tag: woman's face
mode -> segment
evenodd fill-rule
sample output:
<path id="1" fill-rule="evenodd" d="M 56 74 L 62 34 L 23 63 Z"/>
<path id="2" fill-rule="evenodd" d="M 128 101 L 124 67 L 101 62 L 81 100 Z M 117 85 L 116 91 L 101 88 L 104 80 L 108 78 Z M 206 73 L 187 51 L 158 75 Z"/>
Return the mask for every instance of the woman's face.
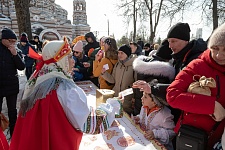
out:
<path id="1" fill-rule="evenodd" d="M 110 47 L 111 46 L 106 43 L 104 43 L 104 50 L 107 51 Z"/>
<path id="2" fill-rule="evenodd" d="M 126 59 L 127 59 L 127 55 L 122 51 L 118 51 L 118 59 L 122 61 Z"/>
<path id="3" fill-rule="evenodd" d="M 148 106 L 149 108 L 150 109 L 156 106 L 155 102 L 153 100 L 151 96 L 150 98 L 150 95 L 144 92 L 143 91 L 143 95 L 141 99 L 142 99 L 142 105 L 144 106 Z"/>
<path id="4" fill-rule="evenodd" d="M 211 49 L 211 54 L 212 58 L 216 61 L 217 64 L 221 65 L 225 65 L 225 47 L 223 46 L 213 46 Z"/>
<path id="5" fill-rule="evenodd" d="M 73 55 L 78 58 L 79 57 L 81 56 L 81 52 L 75 51 L 74 50 Z"/>
<path id="6" fill-rule="evenodd" d="M 137 48 L 134 44 L 130 44 L 130 47 L 132 51 L 132 53 L 135 53 L 137 49 Z"/>
<path id="7" fill-rule="evenodd" d="M 100 46 L 104 46 L 105 42 L 104 43 L 105 39 L 106 38 L 102 38 L 100 41 Z"/>

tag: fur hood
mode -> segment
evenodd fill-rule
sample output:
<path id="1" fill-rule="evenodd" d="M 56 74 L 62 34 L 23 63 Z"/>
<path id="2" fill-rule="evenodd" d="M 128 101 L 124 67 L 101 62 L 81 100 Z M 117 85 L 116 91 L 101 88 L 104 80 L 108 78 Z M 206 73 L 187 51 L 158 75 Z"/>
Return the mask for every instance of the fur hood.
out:
<path id="1" fill-rule="evenodd" d="M 157 60 L 149 61 L 147 62 L 143 60 L 145 59 L 149 59 L 149 57 L 144 56 L 140 56 L 136 58 L 133 63 L 133 69 L 138 73 L 144 74 L 147 75 L 162 76 L 167 77 L 171 80 L 173 80 L 175 76 L 175 70 L 173 66 L 168 62 L 159 61 Z"/>

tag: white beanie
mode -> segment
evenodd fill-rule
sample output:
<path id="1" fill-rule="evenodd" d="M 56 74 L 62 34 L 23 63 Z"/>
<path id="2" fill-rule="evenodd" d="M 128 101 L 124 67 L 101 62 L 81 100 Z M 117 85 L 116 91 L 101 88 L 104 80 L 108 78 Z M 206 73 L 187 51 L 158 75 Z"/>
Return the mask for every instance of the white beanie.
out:
<path id="1" fill-rule="evenodd" d="M 74 45 L 73 50 L 73 51 L 82 52 L 83 52 L 83 42 L 80 40 Z"/>
<path id="2" fill-rule="evenodd" d="M 225 46 L 225 23 L 222 24 L 222 25 L 215 29 L 213 33 L 210 37 L 208 44 L 208 48 L 212 48 L 212 46 Z"/>

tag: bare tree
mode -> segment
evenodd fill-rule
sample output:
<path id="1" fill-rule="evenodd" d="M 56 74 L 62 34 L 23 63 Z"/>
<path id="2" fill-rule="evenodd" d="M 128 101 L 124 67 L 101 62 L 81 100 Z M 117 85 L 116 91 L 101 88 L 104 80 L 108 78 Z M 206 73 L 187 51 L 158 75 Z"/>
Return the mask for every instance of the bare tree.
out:
<path id="1" fill-rule="evenodd" d="M 118 9 L 122 9 L 123 11 L 122 16 L 125 18 L 126 22 L 130 22 L 131 18 L 133 20 L 132 23 L 133 23 L 132 40 L 135 41 L 137 33 L 136 34 L 137 30 L 138 14 L 138 13 L 140 10 L 142 5 L 141 4 L 140 0 L 121 0 L 121 2 L 118 6 Z M 129 24 L 128 25 L 129 27 Z"/>
<path id="2" fill-rule="evenodd" d="M 134 29 L 132 33 L 133 40 L 138 36 L 136 35 L 141 35 L 136 33 L 137 27 L 137 22 L 145 21 L 145 22 L 149 21 L 150 38 L 149 39 L 151 43 L 153 43 L 157 30 L 158 25 L 161 17 L 169 17 L 172 22 L 174 16 L 178 13 L 184 11 L 185 6 L 189 5 L 190 7 L 192 0 L 182 0 L 160 0 L 156 2 L 157 1 L 151 0 L 129 0 L 131 1 L 126 0 L 122 0 L 122 2 L 120 6 L 119 4 L 119 8 L 124 10 L 123 12 L 123 16 L 128 18 L 132 18 L 133 20 L 133 25 Z M 148 19 L 143 19 L 146 18 Z"/>
<path id="3" fill-rule="evenodd" d="M 137 22 L 137 14 L 136 1 L 138 0 L 133 0 L 133 23 L 134 27 L 133 34 L 133 42 L 134 40 L 135 42 L 136 34 L 137 26 L 136 28 Z"/>
<path id="4" fill-rule="evenodd" d="M 150 41 L 152 44 L 155 37 L 156 29 L 158 25 L 160 17 L 162 5 L 163 4 L 163 0 L 160 0 L 159 4 L 155 4 L 158 6 L 156 7 L 154 7 L 153 0 L 144 0 L 146 6 L 148 11 L 149 16 L 150 30 Z M 155 17 L 154 19 L 154 15 L 155 13 Z"/>
<path id="5" fill-rule="evenodd" d="M 225 15 L 225 1 L 223 0 L 203 0 L 202 3 L 202 8 L 203 18 L 206 18 L 209 23 L 209 24 L 213 23 L 213 29 L 217 28 L 219 23 L 223 23 L 225 20 L 224 21 Z"/>
<path id="6" fill-rule="evenodd" d="M 20 35 L 22 32 L 26 32 L 28 36 L 29 39 L 33 38 L 32 37 L 31 28 L 30 15 L 29 8 L 30 0 L 14 0 L 16 13 L 17 20 L 19 32 Z"/>
<path id="7" fill-rule="evenodd" d="M 145 22 L 149 21 L 150 38 L 150 42 L 154 42 L 153 41 L 157 32 L 157 28 L 160 23 L 161 19 L 161 18 L 165 18 L 169 19 L 169 23 L 168 21 L 169 26 L 170 26 L 174 19 L 178 20 L 183 21 L 185 17 L 189 14 L 190 14 L 190 11 L 194 12 L 194 10 L 197 14 L 195 15 L 200 15 L 201 19 L 199 23 L 203 21 L 205 19 L 208 23 L 207 27 L 208 26 L 213 23 L 213 29 L 215 29 L 218 25 L 219 24 L 225 21 L 225 1 L 223 0 L 157 0 L 159 1 L 151 0 L 122 0 L 123 2 L 120 6 L 119 8 L 123 8 L 124 11 L 123 16 L 125 16 L 129 19 L 131 18 L 133 19 L 133 23 L 134 29 L 132 33 L 133 40 L 138 34 L 136 34 L 137 24 L 137 22 L 145 21 Z M 149 18 L 144 20 L 143 21 L 144 18 Z"/>
<path id="8" fill-rule="evenodd" d="M 214 30 L 217 26 L 218 28 L 218 15 L 217 4 L 217 0 L 212 0 L 212 6 L 213 14 L 212 12 L 213 20 L 213 28 Z"/>

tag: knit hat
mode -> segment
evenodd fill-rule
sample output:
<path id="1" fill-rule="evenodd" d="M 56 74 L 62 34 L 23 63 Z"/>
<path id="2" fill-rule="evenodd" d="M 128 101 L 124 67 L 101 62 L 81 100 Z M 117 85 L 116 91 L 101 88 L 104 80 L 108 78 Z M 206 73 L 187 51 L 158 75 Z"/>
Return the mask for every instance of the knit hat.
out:
<path id="1" fill-rule="evenodd" d="M 39 37 L 40 36 L 36 35 L 35 34 L 34 39 L 38 39 L 39 41 Z"/>
<path id="2" fill-rule="evenodd" d="M 167 35 L 167 38 L 175 38 L 180 39 L 185 41 L 189 41 L 190 39 L 190 28 L 188 23 L 179 23 L 175 24 L 174 26 L 172 26 Z"/>
<path id="3" fill-rule="evenodd" d="M 210 37 L 208 44 L 208 47 L 211 48 L 213 47 L 211 46 L 225 46 L 225 23 L 223 24 L 214 30 L 214 31 Z"/>
<path id="4" fill-rule="evenodd" d="M 169 43 L 167 39 L 165 39 L 161 44 L 156 52 L 156 54 L 155 55 L 163 59 L 168 60 L 172 59 L 172 55 L 171 57 L 172 51 L 169 47 Z"/>
<path id="5" fill-rule="evenodd" d="M 82 52 L 83 52 L 83 42 L 80 40 L 74 45 L 73 50 L 73 51 Z"/>
<path id="6" fill-rule="evenodd" d="M 28 42 L 27 34 L 26 33 L 22 33 L 20 38 L 20 42 Z"/>
<path id="7" fill-rule="evenodd" d="M 2 31 L 2 39 L 16 39 L 17 41 L 17 37 L 14 31 L 8 28 L 3 28 Z"/>
<path id="8" fill-rule="evenodd" d="M 130 46 L 126 45 L 122 45 L 119 49 L 118 51 L 122 51 L 123 52 L 129 57 L 131 54 L 131 50 Z"/>
<path id="9" fill-rule="evenodd" d="M 154 85 L 151 85 L 151 94 L 153 98 L 153 100 L 158 106 L 167 105 L 168 107 L 168 104 L 166 100 L 166 90 L 168 86 L 168 84 L 162 84 L 158 83 Z"/>
<path id="10" fill-rule="evenodd" d="M 150 45 L 151 44 L 147 43 L 143 46 L 145 47 L 149 47 L 150 49 Z"/>

